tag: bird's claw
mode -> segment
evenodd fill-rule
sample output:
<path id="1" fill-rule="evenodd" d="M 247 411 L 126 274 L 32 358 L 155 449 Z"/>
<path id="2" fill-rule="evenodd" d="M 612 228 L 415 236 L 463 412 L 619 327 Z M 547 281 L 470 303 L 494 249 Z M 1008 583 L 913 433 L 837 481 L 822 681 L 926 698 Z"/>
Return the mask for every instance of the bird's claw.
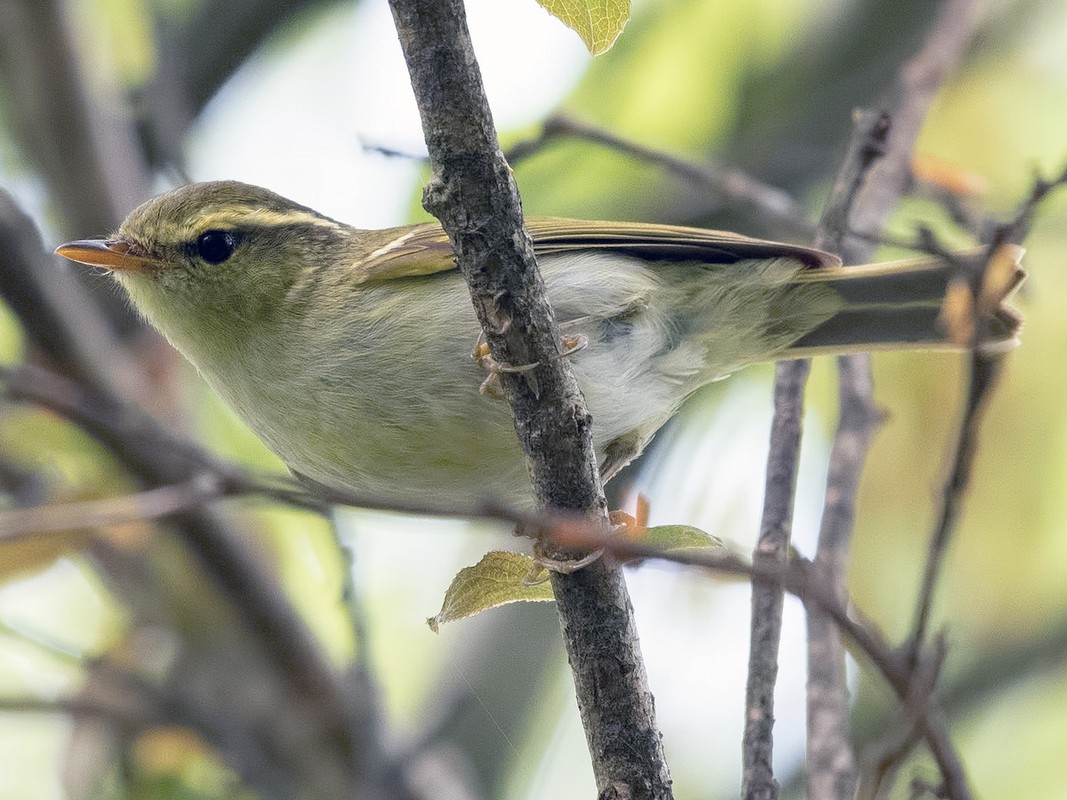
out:
<path id="1" fill-rule="evenodd" d="M 492 357 L 483 331 L 479 337 L 472 351 L 472 358 L 489 373 L 479 387 L 479 394 L 496 399 L 503 399 L 504 395 L 499 378 L 501 373 L 521 373 L 531 371 L 541 366 L 541 362 L 519 365 L 513 365 L 499 362 Z M 565 334 L 561 336 L 562 351 L 550 360 L 571 356 L 588 346 L 588 338 L 583 334 Z"/>
<path id="2" fill-rule="evenodd" d="M 566 575 L 572 574 L 600 559 L 604 554 L 604 550 L 598 549 L 579 558 L 573 559 L 560 559 L 550 558 L 543 555 L 537 555 L 534 560 L 529 574 L 522 581 L 523 585 L 537 585 L 548 580 L 553 572 Z"/>

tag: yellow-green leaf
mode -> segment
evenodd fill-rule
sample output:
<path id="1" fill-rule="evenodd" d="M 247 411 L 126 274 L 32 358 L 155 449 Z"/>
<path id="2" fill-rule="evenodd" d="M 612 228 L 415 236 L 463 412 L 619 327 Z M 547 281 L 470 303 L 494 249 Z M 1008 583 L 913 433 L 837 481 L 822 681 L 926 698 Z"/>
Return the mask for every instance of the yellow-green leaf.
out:
<path id="1" fill-rule="evenodd" d="M 426 621 L 432 631 L 437 632 L 440 624 L 468 617 L 485 610 L 509 603 L 523 601 L 550 601 L 554 600 L 550 584 L 545 579 L 534 582 L 544 571 L 531 556 L 505 551 L 490 551 L 476 565 L 463 568 L 456 574 L 446 592 L 440 612 Z"/>
<path id="2" fill-rule="evenodd" d="M 630 0 L 538 0 L 539 4 L 567 26 L 577 32 L 593 56 L 600 55 L 611 48 L 629 19 L 630 13 Z"/>
<path id="3" fill-rule="evenodd" d="M 643 543 L 666 551 L 688 549 L 719 548 L 726 546 L 722 540 L 696 527 L 685 525 L 666 525 L 648 528 L 642 536 Z"/>

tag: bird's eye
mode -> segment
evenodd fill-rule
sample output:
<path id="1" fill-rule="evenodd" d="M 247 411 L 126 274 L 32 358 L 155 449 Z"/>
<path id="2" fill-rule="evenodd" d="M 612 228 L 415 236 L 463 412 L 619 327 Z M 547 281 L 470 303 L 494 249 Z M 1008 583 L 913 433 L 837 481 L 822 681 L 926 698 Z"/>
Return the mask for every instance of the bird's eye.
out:
<path id="1" fill-rule="evenodd" d="M 231 257 L 238 243 L 238 238 L 236 234 L 229 231 L 211 230 L 200 235 L 196 241 L 196 251 L 200 258 L 210 264 L 217 265 L 222 263 Z"/>

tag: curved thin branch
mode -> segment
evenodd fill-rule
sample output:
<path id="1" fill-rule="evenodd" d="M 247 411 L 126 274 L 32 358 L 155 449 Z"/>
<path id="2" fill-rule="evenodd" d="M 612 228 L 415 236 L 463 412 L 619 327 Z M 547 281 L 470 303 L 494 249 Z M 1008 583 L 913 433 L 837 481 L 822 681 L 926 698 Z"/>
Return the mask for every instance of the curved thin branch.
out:
<path id="1" fill-rule="evenodd" d="M 807 239 L 814 235 L 815 226 L 806 210 L 786 192 L 739 170 L 717 163 L 688 161 L 626 139 L 603 129 L 562 116 L 554 116 L 546 121 L 537 137 L 513 145 L 505 154 L 511 163 L 527 158 L 561 138 L 572 138 L 600 145 L 634 159 L 650 163 L 677 177 L 694 185 L 716 198 L 724 205 L 740 207 L 746 214 L 761 217 L 774 230 L 779 230 L 784 235 Z"/>

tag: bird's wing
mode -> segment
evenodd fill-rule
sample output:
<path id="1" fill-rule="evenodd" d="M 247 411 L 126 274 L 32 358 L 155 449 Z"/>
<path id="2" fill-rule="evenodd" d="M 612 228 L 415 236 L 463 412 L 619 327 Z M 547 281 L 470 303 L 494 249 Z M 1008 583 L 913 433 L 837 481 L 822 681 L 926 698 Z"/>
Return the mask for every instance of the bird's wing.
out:
<path id="1" fill-rule="evenodd" d="M 811 268 L 838 267 L 841 261 L 832 254 L 802 246 L 752 238 L 735 233 L 705 229 L 647 223 L 590 221 L 557 218 L 531 218 L 526 221 L 537 257 L 581 250 L 613 251 L 655 261 L 695 261 L 708 264 L 727 264 L 746 259 L 784 257 L 794 258 Z M 382 245 L 355 266 L 360 282 L 383 280 L 432 274 L 452 269 L 455 265 L 451 246 L 442 228 L 434 222 L 378 232 Z"/>
<path id="2" fill-rule="evenodd" d="M 577 250 L 607 250 L 634 255 L 653 261 L 696 261 L 709 264 L 727 264 L 750 258 L 792 257 L 814 268 L 841 266 L 837 256 L 808 247 L 753 238 L 725 231 L 648 223 L 591 221 L 556 218 L 533 218 L 527 221 L 527 227 L 533 239 L 535 252 L 539 256 Z"/>

